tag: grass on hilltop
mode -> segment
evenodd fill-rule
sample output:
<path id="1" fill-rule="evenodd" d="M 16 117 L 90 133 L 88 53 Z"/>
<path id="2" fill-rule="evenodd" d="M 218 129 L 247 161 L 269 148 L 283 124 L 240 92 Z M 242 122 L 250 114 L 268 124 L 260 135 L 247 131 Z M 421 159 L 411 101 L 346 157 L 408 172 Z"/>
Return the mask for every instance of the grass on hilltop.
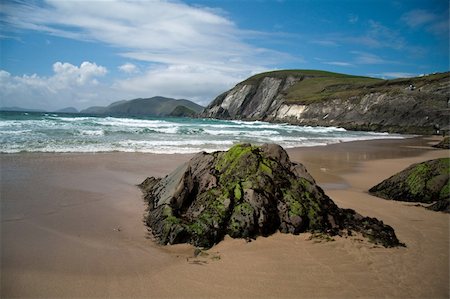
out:
<path id="1" fill-rule="evenodd" d="M 307 104 L 333 98 L 348 98 L 359 95 L 364 90 L 375 83 L 382 81 L 381 79 L 362 77 L 319 77 L 317 78 L 312 78 L 300 81 L 295 84 L 290 88 L 286 92 L 285 98 L 287 102 Z"/>
<path id="2" fill-rule="evenodd" d="M 262 79 L 266 77 L 278 78 L 282 79 L 288 77 L 300 78 L 300 80 L 285 92 L 284 97 L 287 102 L 308 104 L 309 103 L 319 101 L 326 99 L 331 95 L 336 96 L 348 96 L 357 95 L 358 92 L 362 87 L 383 81 L 383 80 L 374 78 L 336 73 L 324 71 L 312 70 L 280 70 L 282 71 L 277 71 L 262 73 L 251 77 L 243 82 L 241 84 L 257 84 Z"/>

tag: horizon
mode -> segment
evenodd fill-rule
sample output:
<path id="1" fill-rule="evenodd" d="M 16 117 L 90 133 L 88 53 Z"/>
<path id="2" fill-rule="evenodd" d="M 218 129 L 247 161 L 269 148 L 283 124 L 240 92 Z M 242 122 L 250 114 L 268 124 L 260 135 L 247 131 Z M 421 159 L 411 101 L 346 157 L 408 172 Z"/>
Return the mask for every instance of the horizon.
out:
<path id="1" fill-rule="evenodd" d="M 449 3 L 445 1 L 347 1 L 337 3 L 322 1 L 220 1 L 206 0 L 133 2 L 127 1 L 89 2 L 68 2 L 48 0 L 29 3 L 20 1 L 1 3 L 2 28 L 0 35 L 2 52 L 0 68 L 0 94 L 2 107 L 12 106 L 50 111 L 70 107 L 81 110 L 91 106 L 107 106 L 115 101 L 158 96 L 191 100 L 203 106 L 209 104 L 216 96 L 253 75 L 268 71 L 291 69 L 310 69 L 386 79 L 410 77 L 449 71 L 448 23 Z"/>

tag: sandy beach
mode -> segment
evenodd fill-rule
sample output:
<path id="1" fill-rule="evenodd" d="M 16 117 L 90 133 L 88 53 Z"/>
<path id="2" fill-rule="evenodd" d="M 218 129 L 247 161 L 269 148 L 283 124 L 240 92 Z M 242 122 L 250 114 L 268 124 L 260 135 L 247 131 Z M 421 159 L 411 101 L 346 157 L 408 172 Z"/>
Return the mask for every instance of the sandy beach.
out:
<path id="1" fill-rule="evenodd" d="M 449 150 L 432 149 L 429 145 L 436 142 L 435 138 L 411 138 L 413 139 L 363 141 L 344 143 L 321 147 L 297 148 L 288 150 L 291 160 L 303 163 L 319 184 L 340 207 L 351 208 L 364 215 L 379 218 L 394 228 L 399 239 L 406 244 L 405 248 L 386 249 L 357 239 L 334 238 L 331 242 L 309 240 L 310 234 L 293 235 L 277 234 L 250 242 L 228 238 L 219 244 L 195 257 L 193 247 L 189 245 L 160 246 L 151 240 L 142 221 L 145 206 L 139 189 L 135 186 L 149 176 L 164 176 L 193 155 L 163 155 L 128 153 L 69 154 L 1 154 L 1 298 L 56 298 L 77 297 L 102 298 L 273 298 L 449 298 L 449 225 L 450 215 L 431 211 L 406 203 L 383 200 L 369 195 L 366 191 L 375 184 L 414 163 L 440 157 L 449 157 Z"/>

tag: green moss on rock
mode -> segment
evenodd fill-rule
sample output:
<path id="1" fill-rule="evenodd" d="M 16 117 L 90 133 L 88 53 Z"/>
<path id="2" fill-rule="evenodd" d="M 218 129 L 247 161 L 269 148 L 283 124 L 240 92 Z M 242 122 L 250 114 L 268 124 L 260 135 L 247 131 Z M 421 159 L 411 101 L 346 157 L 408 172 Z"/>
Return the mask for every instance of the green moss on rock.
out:
<path id="1" fill-rule="evenodd" d="M 449 178 L 450 158 L 440 158 L 412 165 L 404 170 L 387 179 L 370 189 L 369 192 L 379 197 L 387 199 L 413 202 L 430 203 L 435 203 L 439 201 L 444 201 L 436 205 L 434 209 L 449 212 L 449 208 L 448 204 L 449 198 Z"/>
<path id="2" fill-rule="evenodd" d="M 415 167 L 412 170 L 408 176 L 406 180 L 409 189 L 411 193 L 412 194 L 416 196 L 421 194 L 425 189 L 427 181 L 431 178 L 429 177 L 430 173 L 430 167 L 426 164 L 420 164 Z"/>

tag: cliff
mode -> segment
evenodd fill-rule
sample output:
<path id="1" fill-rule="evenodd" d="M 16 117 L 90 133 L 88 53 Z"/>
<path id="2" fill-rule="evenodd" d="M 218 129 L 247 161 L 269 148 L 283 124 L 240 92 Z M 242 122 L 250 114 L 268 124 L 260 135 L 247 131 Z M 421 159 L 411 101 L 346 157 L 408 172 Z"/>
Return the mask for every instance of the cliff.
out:
<path id="1" fill-rule="evenodd" d="M 178 116 L 191 116 L 202 111 L 203 107 L 195 103 L 188 100 L 180 100 L 162 97 L 151 97 L 153 98 L 126 100 L 115 102 L 106 107 L 94 106 L 81 111 L 80 113 L 89 114 L 95 114 L 117 116 L 137 116 L 141 115 L 150 116 L 169 116 L 175 114 Z"/>
<path id="2" fill-rule="evenodd" d="M 238 84 L 230 90 L 220 95 L 202 112 L 201 116 L 224 119 L 258 120 L 317 126 L 337 126 L 354 130 L 385 131 L 403 133 L 432 134 L 436 132 L 435 128 L 449 126 L 449 110 L 450 78 L 449 72 L 419 77 L 403 79 L 385 80 L 320 71 L 304 70 L 290 70 L 264 73 L 256 75 Z"/>

